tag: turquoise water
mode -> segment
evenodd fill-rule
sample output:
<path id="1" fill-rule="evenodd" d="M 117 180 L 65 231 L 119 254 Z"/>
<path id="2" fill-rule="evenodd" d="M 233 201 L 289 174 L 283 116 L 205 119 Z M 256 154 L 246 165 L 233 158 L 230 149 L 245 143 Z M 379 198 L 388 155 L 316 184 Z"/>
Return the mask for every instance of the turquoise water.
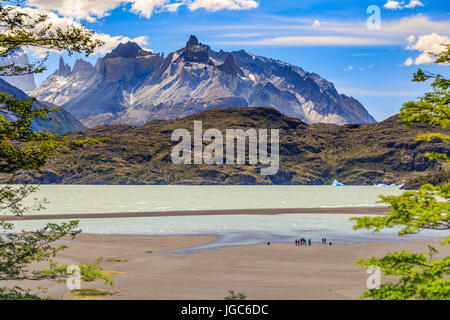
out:
<path id="1" fill-rule="evenodd" d="M 370 206 L 381 205 L 376 203 L 379 195 L 398 195 L 402 193 L 400 189 L 393 187 L 386 188 L 363 186 L 334 187 L 330 186 L 138 186 L 74 185 L 42 185 L 38 193 L 32 197 L 45 198 L 50 202 L 40 214 L 101 213 L 186 210 L 231 209 L 277 208 L 345 207 Z M 27 199 L 28 204 L 33 204 L 32 199 Z"/>
<path id="2" fill-rule="evenodd" d="M 45 198 L 50 202 L 40 214 L 56 214 L 130 212 L 183 210 L 278 208 L 345 207 L 376 206 L 379 195 L 397 195 L 403 192 L 397 188 L 363 187 L 299 186 L 123 186 L 45 185 L 32 197 Z M 84 233 L 107 235 L 145 235 L 160 236 L 183 235 L 206 235 L 217 236 L 218 240 L 204 246 L 183 250 L 179 252 L 202 249 L 211 249 L 224 246 L 252 244 L 271 242 L 289 242 L 301 237 L 319 242 L 323 236 L 335 243 L 351 243 L 373 241 L 404 242 L 411 239 L 443 237 L 446 233 L 430 231 L 407 237 L 397 237 L 398 229 L 384 231 L 380 234 L 373 234 L 368 231 L 352 231 L 353 223 L 349 219 L 356 215 L 344 214 L 237 215 L 198 216 L 190 216 L 92 219 L 80 219 L 80 226 Z M 20 221 L 14 222 L 17 230 L 35 230 L 50 221 Z M 53 220 L 58 223 L 64 220 Z"/>

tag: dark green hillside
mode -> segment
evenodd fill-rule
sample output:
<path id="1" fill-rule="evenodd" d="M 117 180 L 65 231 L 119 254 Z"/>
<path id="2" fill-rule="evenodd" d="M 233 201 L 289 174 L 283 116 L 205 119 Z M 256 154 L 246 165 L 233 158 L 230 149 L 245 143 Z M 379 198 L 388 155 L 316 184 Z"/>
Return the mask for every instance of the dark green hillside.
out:
<path id="1" fill-rule="evenodd" d="M 262 107 L 260 108 L 216 108 L 180 119 L 167 121 L 156 120 L 139 127 L 124 125 L 100 126 L 82 132 L 70 133 L 70 137 L 80 139 L 88 137 L 106 137 L 110 140 L 100 145 L 90 145 L 83 147 L 73 146 L 74 152 L 55 159 L 46 166 L 43 175 L 20 176 L 19 181 L 39 181 L 45 183 L 86 184 L 330 184 L 334 178 L 346 184 L 369 185 L 375 183 L 397 183 L 430 179 L 448 179 L 441 173 L 443 164 L 428 160 L 423 155 L 427 152 L 450 152 L 445 144 L 435 141 L 427 142 L 415 141 L 416 135 L 426 131 L 424 127 L 405 128 L 396 116 L 379 123 L 346 125 L 316 124 L 308 125 L 297 119 L 285 116 L 273 108 Z M 216 128 L 222 131 L 235 128 L 280 129 L 280 170 L 276 176 L 260 176 L 258 166 L 242 165 L 172 165 L 170 154 L 175 143 L 170 142 L 171 132 L 177 128 L 186 128 L 193 132 L 193 120 L 203 120 L 203 129 Z"/>

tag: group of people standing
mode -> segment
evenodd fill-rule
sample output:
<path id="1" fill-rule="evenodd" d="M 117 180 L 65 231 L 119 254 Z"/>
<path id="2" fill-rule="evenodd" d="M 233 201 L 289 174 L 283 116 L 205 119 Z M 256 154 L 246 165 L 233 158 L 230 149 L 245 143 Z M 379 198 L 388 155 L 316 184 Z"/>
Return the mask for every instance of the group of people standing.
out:
<path id="1" fill-rule="evenodd" d="M 296 239 L 295 242 L 296 246 L 300 246 L 305 245 L 306 247 L 307 243 L 310 247 L 311 245 L 311 239 L 306 240 L 305 238 L 300 238 L 302 239 Z"/>
<path id="2" fill-rule="evenodd" d="M 295 239 L 295 245 L 298 246 L 308 245 L 311 246 L 311 239 L 306 240 L 305 238 Z M 327 239 L 326 238 L 322 238 L 322 244 L 326 245 L 327 244 L 332 245 L 331 241 L 327 241 Z"/>

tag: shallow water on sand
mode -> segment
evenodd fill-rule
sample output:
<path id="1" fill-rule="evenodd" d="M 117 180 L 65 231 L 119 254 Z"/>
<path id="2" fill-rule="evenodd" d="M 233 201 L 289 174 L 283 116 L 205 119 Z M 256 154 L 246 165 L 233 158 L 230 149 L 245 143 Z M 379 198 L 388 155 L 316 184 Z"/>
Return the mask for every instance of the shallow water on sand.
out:
<path id="1" fill-rule="evenodd" d="M 333 243 L 353 243 L 374 241 L 379 242 L 403 242 L 414 239 L 422 239 L 444 237 L 447 232 L 425 231 L 419 234 L 405 237 L 397 237 L 398 229 L 386 230 L 378 234 L 374 234 L 369 231 L 361 230 L 355 231 L 351 229 L 355 222 L 348 220 L 352 217 L 364 215 L 336 214 L 282 214 L 280 215 L 228 215 L 206 216 L 183 216 L 161 217 L 84 219 L 80 219 L 80 228 L 86 233 L 104 235 L 138 235 L 161 236 L 192 235 L 210 235 L 219 237 L 216 241 L 198 247 L 180 250 L 175 250 L 170 252 L 184 253 L 195 250 L 213 249 L 228 246 L 254 244 L 260 244 L 269 242 L 290 242 L 302 237 L 308 239 L 312 239 L 313 243 L 320 243 L 323 236 Z M 34 221 L 14 221 L 16 230 L 34 230 L 42 226 L 48 221 L 60 223 L 64 220 Z"/>

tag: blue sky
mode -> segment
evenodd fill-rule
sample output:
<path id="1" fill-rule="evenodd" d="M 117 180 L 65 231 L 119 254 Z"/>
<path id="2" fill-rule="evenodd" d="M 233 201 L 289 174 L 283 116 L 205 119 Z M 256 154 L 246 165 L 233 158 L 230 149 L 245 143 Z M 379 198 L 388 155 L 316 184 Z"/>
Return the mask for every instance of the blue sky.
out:
<path id="1" fill-rule="evenodd" d="M 55 12 L 59 17 L 73 15 L 72 19 L 101 34 L 109 36 L 107 43 L 112 47 L 119 41 L 138 38 L 142 46 L 157 52 L 171 52 L 184 46 L 190 34 L 196 34 L 200 42 L 210 45 L 213 49 L 229 51 L 244 49 L 252 53 L 277 59 L 302 67 L 306 71 L 317 73 L 333 83 L 340 92 L 357 98 L 377 120 L 382 120 L 398 112 L 403 102 L 417 98 L 429 88 L 428 84 L 411 83 L 412 74 L 419 68 L 448 75 L 450 67 L 433 65 L 427 52 L 437 50 L 439 43 L 449 41 L 450 19 L 450 1 L 410 0 L 401 1 L 383 0 L 360 1 L 298 0 L 128 0 L 97 0 L 95 8 L 86 0 L 79 0 L 74 10 L 74 0 L 30 0 L 27 5 Z M 380 10 L 381 29 L 368 29 L 366 21 L 371 16 L 366 9 L 371 5 L 376 5 Z M 59 54 L 52 53 L 48 65 L 48 71 L 36 77 L 38 84 L 56 69 Z M 103 52 L 87 58 L 93 63 L 105 53 Z M 72 64 L 79 54 L 65 60 Z"/>

